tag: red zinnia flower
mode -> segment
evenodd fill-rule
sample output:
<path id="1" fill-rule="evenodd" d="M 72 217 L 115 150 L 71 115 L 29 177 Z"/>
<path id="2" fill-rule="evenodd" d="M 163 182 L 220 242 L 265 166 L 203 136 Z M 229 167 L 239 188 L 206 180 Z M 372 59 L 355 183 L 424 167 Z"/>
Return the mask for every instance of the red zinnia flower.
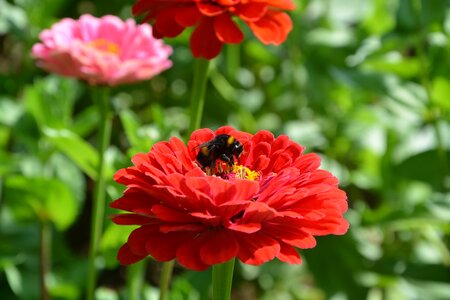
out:
<path id="1" fill-rule="evenodd" d="M 133 7 L 133 14 L 146 16 L 145 21 L 154 20 L 154 36 L 159 38 L 178 36 L 187 27 L 196 26 L 190 41 L 192 53 L 196 57 L 202 57 L 208 59 L 214 58 L 219 54 L 224 43 L 237 44 L 243 41 L 243 34 L 232 18 L 237 17 L 247 24 L 259 40 L 266 44 L 278 45 L 284 42 L 292 27 L 292 21 L 283 10 L 293 10 L 295 6 L 292 0 L 138 0 Z"/>
<path id="2" fill-rule="evenodd" d="M 337 187 L 337 180 L 330 172 L 319 170 L 320 158 L 315 154 L 303 154 L 303 148 L 285 136 L 274 137 L 269 131 L 261 131 L 253 135 L 238 131 L 230 127 L 223 127 L 214 132 L 208 129 L 201 129 L 194 132 L 187 146 L 178 138 L 155 144 L 149 153 L 135 155 L 132 160 L 135 166 L 119 170 L 114 177 L 116 181 L 127 186 L 123 196 L 110 205 L 115 208 L 132 212 L 114 216 L 113 221 L 121 225 L 140 225 L 130 235 L 127 242 L 119 249 L 118 258 L 122 264 L 132 264 L 150 255 L 161 261 L 168 261 L 176 258 L 181 265 L 194 270 L 203 270 L 212 265 L 222 263 L 236 257 L 244 263 L 258 265 L 276 258 L 289 263 L 302 263 L 295 248 L 313 248 L 316 243 L 314 236 L 333 234 L 345 234 L 349 225 L 342 215 L 347 209 L 346 194 Z M 204 150 L 204 143 L 223 133 L 233 137 L 244 147 L 242 153 L 232 168 L 218 159 L 214 167 L 201 169 L 196 159 L 198 152 Z"/>

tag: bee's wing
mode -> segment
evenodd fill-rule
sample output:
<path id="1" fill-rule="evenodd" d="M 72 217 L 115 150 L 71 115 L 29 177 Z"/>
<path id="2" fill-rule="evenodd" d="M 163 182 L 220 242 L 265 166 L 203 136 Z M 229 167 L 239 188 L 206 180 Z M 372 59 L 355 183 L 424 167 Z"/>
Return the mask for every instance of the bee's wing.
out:
<path id="1" fill-rule="evenodd" d="M 211 141 L 207 141 L 207 142 L 202 143 L 198 145 L 195 147 L 194 148 L 194 149 L 198 149 L 204 147 L 208 147 L 210 145 Z"/>

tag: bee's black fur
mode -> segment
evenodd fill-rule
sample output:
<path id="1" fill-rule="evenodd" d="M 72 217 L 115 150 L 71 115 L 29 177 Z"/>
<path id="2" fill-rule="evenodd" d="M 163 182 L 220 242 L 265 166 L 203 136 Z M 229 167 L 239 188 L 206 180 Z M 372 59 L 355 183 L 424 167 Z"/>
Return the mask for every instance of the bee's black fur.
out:
<path id="1" fill-rule="evenodd" d="M 202 169 L 211 168 L 215 168 L 217 159 L 227 163 L 231 168 L 234 164 L 235 160 L 239 157 L 243 150 L 243 145 L 236 139 L 232 136 L 225 134 L 220 134 L 213 139 L 198 146 L 200 149 L 197 155 L 196 159 Z"/>

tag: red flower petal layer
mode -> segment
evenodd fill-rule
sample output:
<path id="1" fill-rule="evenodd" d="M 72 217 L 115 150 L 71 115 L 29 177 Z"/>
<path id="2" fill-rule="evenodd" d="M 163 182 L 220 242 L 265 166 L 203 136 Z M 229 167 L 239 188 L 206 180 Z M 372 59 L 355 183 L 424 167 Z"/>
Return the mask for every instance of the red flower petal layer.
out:
<path id="1" fill-rule="evenodd" d="M 303 148 L 285 136 L 274 137 L 269 131 L 261 131 L 253 135 L 238 131 L 231 127 L 222 127 L 215 131 L 208 129 L 197 130 L 192 134 L 187 146 L 177 138 L 155 144 L 149 153 L 137 155 L 132 159 L 134 166 L 120 170 L 115 175 L 116 181 L 127 186 L 123 196 L 112 203 L 111 207 L 131 212 L 113 217 L 113 221 L 120 225 L 136 225 L 141 226 L 131 233 L 126 243 L 119 251 L 118 258 L 122 264 L 133 264 L 149 255 L 160 261 L 177 259 L 179 263 L 192 270 L 203 270 L 212 265 L 222 263 L 235 257 L 248 264 L 258 265 L 276 258 L 289 263 L 302 263 L 296 248 L 313 248 L 316 244 L 314 236 L 332 234 L 344 234 L 349 227 L 343 215 L 347 209 L 346 194 L 337 187 L 338 181 L 330 172 L 319 170 L 320 158 L 314 154 L 303 154 Z M 218 134 L 233 135 L 245 148 L 239 159 L 239 164 L 253 171 L 260 172 L 257 180 L 207 176 L 194 160 L 199 150 L 198 145 L 211 140 Z"/>
<path id="2" fill-rule="evenodd" d="M 191 37 L 191 49 L 194 56 L 209 59 L 213 58 L 219 54 L 223 44 L 228 43 L 234 44 L 239 43 L 243 40 L 243 34 L 231 18 L 236 17 L 246 22 L 257 38 L 265 44 L 271 44 L 278 45 L 284 42 L 293 25 L 289 17 L 284 11 L 296 9 L 292 0 L 249 0 L 245 1 L 237 0 L 173 0 L 169 1 L 161 0 L 138 0 L 133 7 L 133 14 L 146 16 L 144 21 L 154 22 L 154 35 L 159 38 L 166 37 L 174 37 L 178 35 L 187 27 L 196 26 Z"/>

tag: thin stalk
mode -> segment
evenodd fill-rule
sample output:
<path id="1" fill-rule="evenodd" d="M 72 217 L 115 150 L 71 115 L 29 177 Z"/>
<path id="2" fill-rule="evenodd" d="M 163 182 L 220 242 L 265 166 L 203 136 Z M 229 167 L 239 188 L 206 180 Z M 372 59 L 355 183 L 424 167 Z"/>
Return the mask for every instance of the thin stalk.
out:
<path id="1" fill-rule="evenodd" d="M 229 81 L 233 83 L 237 82 L 236 81 L 236 77 L 238 70 L 240 66 L 240 45 L 238 44 L 227 44 L 226 47 L 226 54 L 227 58 L 226 62 L 227 70 L 227 76 Z"/>
<path id="2" fill-rule="evenodd" d="M 101 87 L 96 90 L 95 100 L 98 108 L 100 119 L 98 154 L 97 176 L 94 189 L 94 198 L 92 204 L 92 212 L 88 266 L 87 281 L 87 300 L 94 300 L 95 296 L 95 289 L 97 276 L 96 259 L 98 252 L 104 221 L 105 199 L 105 194 L 106 182 L 105 173 L 104 154 L 109 145 L 110 141 L 112 122 L 112 112 L 110 108 L 109 95 L 109 89 L 106 87 Z"/>
<path id="3" fill-rule="evenodd" d="M 423 25 L 421 16 L 422 10 L 422 2 L 419 0 L 415 0 L 413 4 L 417 26 L 417 30 L 419 38 L 417 39 L 415 47 L 420 64 L 420 81 L 425 90 L 427 97 L 427 106 L 432 115 L 432 125 L 436 141 L 437 164 L 436 169 L 439 173 L 441 180 L 439 184 L 442 192 L 447 192 L 448 188 L 449 188 L 446 183 L 448 160 L 446 148 L 444 142 L 444 137 L 441 130 L 439 122 L 439 117 L 441 114 L 441 107 L 433 101 L 432 97 L 430 77 L 430 65 L 428 62 L 428 57 L 425 51 L 424 47 L 426 35 L 426 31 Z"/>
<path id="4" fill-rule="evenodd" d="M 132 300 L 140 300 L 142 295 L 142 290 L 145 273 L 146 262 L 145 260 L 134 264 L 127 267 L 127 292 L 128 296 L 127 299 Z"/>
<path id="5" fill-rule="evenodd" d="M 212 294 L 212 300 L 230 300 L 233 274 L 235 262 L 234 258 L 227 262 L 213 266 L 212 275 L 212 287 L 213 285 Z"/>
<path id="6" fill-rule="evenodd" d="M 40 223 L 40 280 L 41 300 L 50 300 L 50 297 L 47 286 L 46 281 L 47 274 L 49 273 L 50 267 L 50 262 L 51 228 L 50 223 L 43 219 Z"/>
<path id="7" fill-rule="evenodd" d="M 191 104 L 190 119 L 189 132 L 192 132 L 200 127 L 203 111 L 205 99 L 204 100 L 206 87 L 208 71 L 210 61 L 205 59 L 195 59 L 194 68 L 194 74 L 192 90 L 191 97 Z"/>
<path id="8" fill-rule="evenodd" d="M 172 261 L 164 262 L 162 268 L 161 276 L 160 281 L 160 293 L 159 300 L 166 300 L 168 295 L 168 289 L 171 278 L 174 265 L 175 261 L 173 259 Z"/>

